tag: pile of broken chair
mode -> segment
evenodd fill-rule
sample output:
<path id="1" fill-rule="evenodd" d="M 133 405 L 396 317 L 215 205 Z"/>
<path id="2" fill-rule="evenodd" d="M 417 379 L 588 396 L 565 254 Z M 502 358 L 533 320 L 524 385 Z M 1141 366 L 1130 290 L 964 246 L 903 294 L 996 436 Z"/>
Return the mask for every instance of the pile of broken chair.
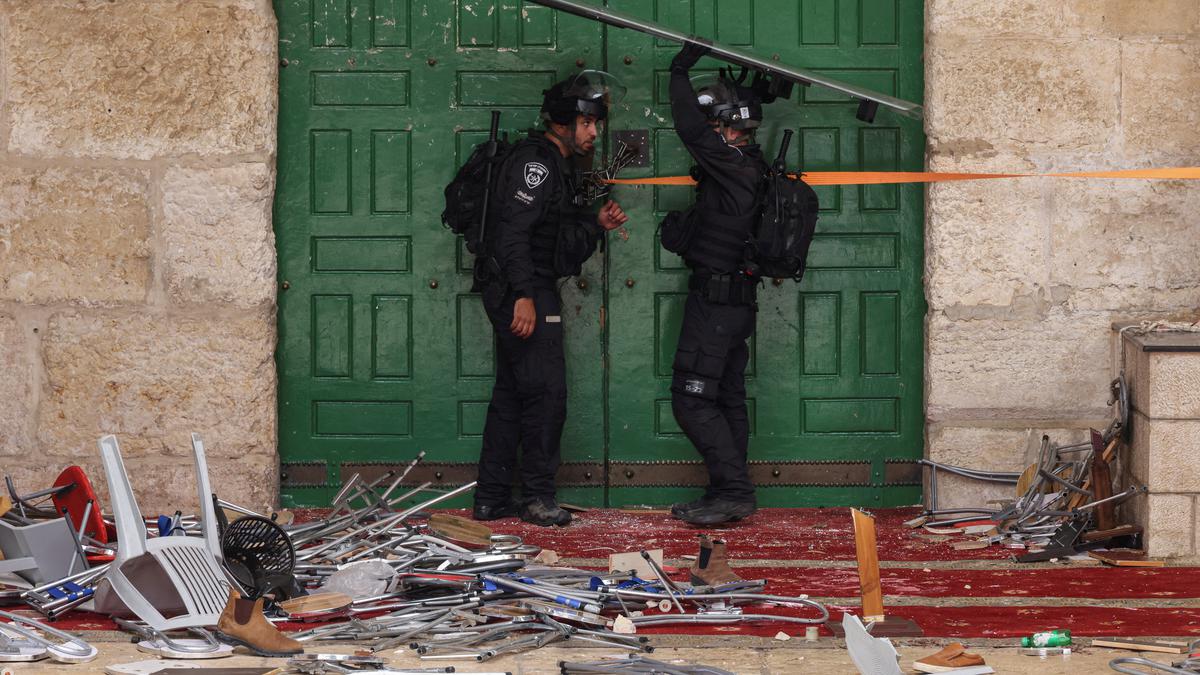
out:
<path id="1" fill-rule="evenodd" d="M 933 536 L 967 536 L 951 545 L 960 550 L 1000 545 L 1024 552 L 1013 556 L 1017 562 L 1037 562 L 1068 558 L 1090 552 L 1091 557 L 1112 564 L 1149 564 L 1141 553 L 1141 530 L 1137 525 L 1117 524 L 1115 505 L 1147 490 L 1145 486 L 1132 486 L 1120 492 L 1113 491 L 1113 468 L 1129 422 L 1129 395 L 1123 376 L 1112 381 L 1110 403 L 1116 415 L 1103 433 L 1093 429 L 1087 442 L 1059 446 L 1043 435 L 1037 461 L 1020 472 L 984 471 L 924 460 L 920 463 L 928 468 L 929 507 L 921 516 L 906 523 L 911 528 L 921 527 Z M 939 475 L 950 474 L 972 480 L 1014 486 L 1015 498 L 992 505 L 967 508 L 938 509 L 937 499 Z"/>
<path id="2" fill-rule="evenodd" d="M 424 661 L 479 661 L 563 641 L 636 653 L 653 650 L 636 627 L 678 624 L 724 624 L 761 621 L 820 624 L 829 617 L 826 608 L 806 598 L 765 594 L 765 581 L 741 580 L 725 565 L 723 543 L 704 539 L 689 583 L 677 582 L 648 553 L 641 553 L 653 575 L 620 570 L 604 573 L 540 564 L 542 550 L 513 535 L 495 535 L 479 523 L 429 509 L 473 490 L 473 483 L 445 491 L 426 483 L 406 488 L 403 481 L 425 454 L 421 453 L 402 471 L 390 471 L 369 483 L 355 474 L 341 487 L 327 515 L 307 523 L 291 523 L 286 514 L 263 515 L 216 497 L 209 483 L 203 441 L 192 434 L 199 513 L 146 519 L 140 510 L 115 437 L 106 436 L 98 443 L 112 503 L 108 518 L 102 512 L 90 483 L 79 467 L 69 467 L 50 489 L 23 495 L 8 481 L 11 505 L 0 526 L 6 576 L 0 579 L 0 602 L 23 602 L 52 620 L 72 611 L 88 610 L 111 615 L 121 628 L 137 635 L 139 650 L 165 658 L 200 659 L 229 656 L 237 645 L 260 655 L 287 657 L 294 672 L 322 672 L 357 666 L 383 669 L 382 650 L 411 650 Z M 5 613 L 0 624 L 0 662 L 53 658 L 67 663 L 95 658 L 96 647 L 36 620 Z M 302 653 L 307 644 L 333 640 L 368 646 L 372 654 L 348 658 Z M 801 607 L 809 617 L 753 613 L 754 606 Z M 623 663 L 632 670 L 649 664 L 634 658 Z M 278 628 L 305 629 L 285 636 Z"/>

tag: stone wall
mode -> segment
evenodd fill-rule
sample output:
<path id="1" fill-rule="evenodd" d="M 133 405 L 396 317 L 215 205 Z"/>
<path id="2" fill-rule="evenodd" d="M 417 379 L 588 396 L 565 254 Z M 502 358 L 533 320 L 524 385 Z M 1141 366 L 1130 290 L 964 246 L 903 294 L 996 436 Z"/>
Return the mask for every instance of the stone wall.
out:
<path id="1" fill-rule="evenodd" d="M 118 435 L 134 485 L 147 512 L 170 508 L 193 509 L 196 501 L 188 432 L 200 432 L 206 440 L 214 489 L 247 506 L 262 507 L 276 501 L 275 256 L 272 222 L 277 95 L 277 31 L 270 0 L 5 0 L 0 6 L 0 473 L 11 474 L 23 490 L 46 488 L 63 465 L 80 463 L 104 493 L 96 439 L 106 432 Z"/>
<path id="2" fill-rule="evenodd" d="M 936 185 L 928 190 L 926 235 L 928 456 L 981 469 L 1020 470 L 1033 459 L 1043 432 L 1062 444 L 1085 438 L 1080 430 L 1108 422 L 1107 386 L 1120 359 L 1109 327 L 1114 320 L 1194 316 L 1200 301 L 1200 237 L 1195 236 L 1200 194 L 1189 183 L 1035 179 Z M 1200 144 L 1200 3 L 1190 0 L 926 0 L 926 95 L 929 168 L 938 171 L 1050 172 L 1197 165 Z M 940 491 L 943 505 L 978 504 L 981 494 L 950 478 Z M 1011 496 L 1011 488 L 984 491 L 985 497 Z"/>

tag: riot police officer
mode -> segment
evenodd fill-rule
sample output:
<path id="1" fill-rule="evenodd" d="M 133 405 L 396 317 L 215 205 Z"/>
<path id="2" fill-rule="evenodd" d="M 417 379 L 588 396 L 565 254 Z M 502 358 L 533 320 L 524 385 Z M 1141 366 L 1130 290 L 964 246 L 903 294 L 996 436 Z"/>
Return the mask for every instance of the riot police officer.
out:
<path id="1" fill-rule="evenodd" d="M 525 521 L 544 526 L 568 524 L 572 517 L 556 503 L 555 477 L 560 461 L 560 439 L 566 415 L 566 385 L 561 304 L 556 285 L 557 279 L 577 274 L 606 231 L 622 226 L 628 219 L 616 202 L 608 201 L 596 214 L 587 210 L 577 193 L 573 159 L 590 155 L 613 100 L 622 91 L 612 77 L 598 71 L 584 71 L 543 91 L 541 114 L 544 127 L 514 145 L 501 164 L 491 203 L 485 250 L 495 269 L 482 283 L 483 306 L 494 328 L 497 348 L 496 378 L 484 428 L 473 514 L 476 520 L 491 520 L 518 515 Z M 519 503 L 512 500 L 512 482 L 519 463 L 522 493 Z"/>
<path id="2" fill-rule="evenodd" d="M 749 429 L 744 374 L 749 358 L 748 340 L 755 330 L 757 277 L 744 271 L 745 246 L 760 211 L 759 197 L 768 167 L 753 135 L 762 118 L 762 104 L 752 90 L 723 75 L 696 91 L 689 78 L 689 71 L 709 49 L 700 45 L 686 45 L 672 61 L 669 89 L 675 130 L 697 165 L 698 181 L 696 203 L 692 211 L 697 219 L 684 259 L 691 272 L 681 331 L 673 364 L 672 407 L 678 424 L 702 456 L 710 479 L 704 496 L 693 502 L 673 505 L 672 515 L 693 524 L 710 525 L 743 519 L 756 511 L 755 489 L 749 475 L 747 460 Z"/>

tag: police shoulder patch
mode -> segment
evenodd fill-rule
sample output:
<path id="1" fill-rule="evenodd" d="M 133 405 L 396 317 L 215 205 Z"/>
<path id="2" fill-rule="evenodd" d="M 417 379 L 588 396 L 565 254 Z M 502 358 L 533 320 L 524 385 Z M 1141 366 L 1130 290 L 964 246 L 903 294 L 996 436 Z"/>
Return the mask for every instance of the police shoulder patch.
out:
<path id="1" fill-rule="evenodd" d="M 529 162 L 525 164 L 524 179 L 526 184 L 529 189 L 537 188 L 545 179 L 548 175 L 549 171 L 543 164 L 536 162 Z"/>

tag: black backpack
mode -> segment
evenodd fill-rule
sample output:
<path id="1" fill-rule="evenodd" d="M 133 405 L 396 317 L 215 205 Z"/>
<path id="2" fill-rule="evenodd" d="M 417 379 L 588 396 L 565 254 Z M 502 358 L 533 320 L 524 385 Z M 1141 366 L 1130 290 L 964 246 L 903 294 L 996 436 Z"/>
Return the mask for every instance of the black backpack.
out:
<path id="1" fill-rule="evenodd" d="M 818 218 L 819 200 L 814 190 L 797 175 L 789 174 L 786 169 L 785 158 L 793 131 L 786 130 L 779 154 L 773 166 L 765 175 L 759 192 L 760 212 L 746 245 L 744 265 L 746 271 L 762 277 L 787 278 L 800 282 L 806 267 L 807 256 L 813 239 Z M 673 211 L 667 214 L 659 228 L 660 240 L 665 249 L 685 256 L 700 220 L 698 209 L 694 206 L 683 212 Z"/>
<path id="2" fill-rule="evenodd" d="M 480 255 L 486 228 L 486 212 L 499 167 L 512 147 L 505 139 L 497 139 L 499 111 L 493 111 L 492 124 L 488 140 L 475 146 L 470 156 L 444 190 L 445 208 L 441 215 L 442 224 L 454 233 L 464 237 L 468 251 L 475 255 Z"/>
<path id="3" fill-rule="evenodd" d="M 777 162 L 765 181 L 761 217 L 748 244 L 746 271 L 762 277 L 789 278 L 799 282 L 805 272 L 808 253 L 813 239 L 818 218 L 819 200 L 814 190 L 798 176 L 789 175 Z"/>

